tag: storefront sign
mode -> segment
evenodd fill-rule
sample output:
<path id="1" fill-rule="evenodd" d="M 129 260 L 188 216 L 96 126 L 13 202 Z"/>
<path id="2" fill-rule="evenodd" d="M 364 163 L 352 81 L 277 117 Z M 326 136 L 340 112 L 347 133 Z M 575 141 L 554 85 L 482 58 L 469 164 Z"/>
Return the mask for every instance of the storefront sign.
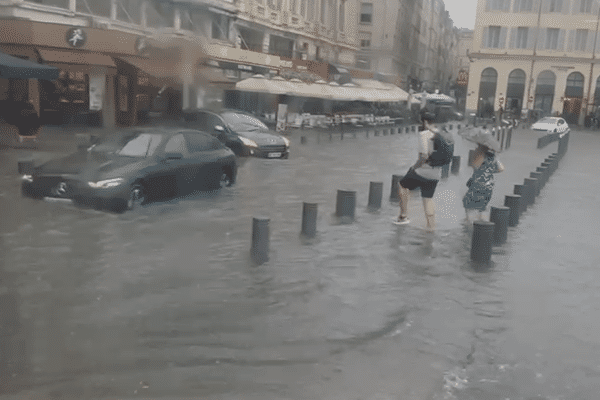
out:
<path id="1" fill-rule="evenodd" d="M 466 86 L 468 83 L 468 75 L 469 75 L 468 71 L 464 70 L 460 70 L 458 74 L 457 80 L 457 84 L 462 86 Z"/>
<path id="2" fill-rule="evenodd" d="M 257 74 L 268 74 L 270 69 L 262 66 L 253 65 L 241 64 L 223 61 L 209 60 L 206 64 L 214 67 L 218 67 L 225 70 L 235 70 L 254 73 Z"/>
<path id="3" fill-rule="evenodd" d="M 105 80 L 105 76 L 89 76 L 89 109 L 93 111 L 98 111 L 102 109 L 102 103 L 104 94 Z"/>
<path id="4" fill-rule="evenodd" d="M 68 30 L 66 36 L 66 40 L 69 46 L 75 48 L 79 48 L 84 46 L 87 40 L 87 36 L 84 30 L 78 27 L 75 27 Z"/>

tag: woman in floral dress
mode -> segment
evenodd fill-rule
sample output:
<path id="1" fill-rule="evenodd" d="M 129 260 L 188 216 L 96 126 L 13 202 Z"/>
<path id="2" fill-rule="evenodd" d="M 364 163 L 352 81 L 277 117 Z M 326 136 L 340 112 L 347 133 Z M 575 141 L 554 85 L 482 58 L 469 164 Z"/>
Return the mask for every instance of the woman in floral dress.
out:
<path id="1" fill-rule="evenodd" d="M 472 165 L 474 169 L 473 174 L 467 183 L 469 189 L 463 198 L 463 205 L 465 209 L 468 221 L 470 212 L 475 210 L 479 212 L 479 218 L 483 219 L 483 213 L 486 209 L 488 204 L 491 199 L 494 185 L 494 174 L 504 171 L 504 166 L 496 157 L 495 152 L 485 145 L 479 144 L 473 157 Z"/>

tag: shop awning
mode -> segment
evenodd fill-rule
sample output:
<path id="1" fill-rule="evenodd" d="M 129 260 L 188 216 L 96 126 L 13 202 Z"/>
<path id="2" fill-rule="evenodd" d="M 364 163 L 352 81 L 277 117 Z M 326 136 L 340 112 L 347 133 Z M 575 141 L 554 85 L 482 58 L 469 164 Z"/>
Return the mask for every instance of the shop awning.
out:
<path id="1" fill-rule="evenodd" d="M 36 63 L 0 52 L 0 77 L 7 79 L 33 79 L 54 80 L 58 78 L 59 74 L 59 69 L 51 66 Z"/>
<path id="2" fill-rule="evenodd" d="M 100 66 L 115 67 L 115 63 L 111 57 L 107 55 L 98 53 L 81 51 L 57 50 L 43 49 L 39 48 L 38 50 L 43 60 L 47 62 L 54 63 L 71 64 L 94 65 Z"/>

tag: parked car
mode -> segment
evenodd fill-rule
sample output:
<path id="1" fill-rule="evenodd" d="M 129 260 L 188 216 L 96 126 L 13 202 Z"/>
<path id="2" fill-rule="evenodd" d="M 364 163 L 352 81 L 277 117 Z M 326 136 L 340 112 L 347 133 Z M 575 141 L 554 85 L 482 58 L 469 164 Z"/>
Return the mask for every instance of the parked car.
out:
<path id="1" fill-rule="evenodd" d="M 560 134 L 568 132 L 570 128 L 567 123 L 563 118 L 557 117 L 545 117 L 532 124 L 531 129 L 537 132 L 545 134 L 556 133 Z"/>
<path id="2" fill-rule="evenodd" d="M 195 110 L 184 113 L 183 122 L 185 126 L 207 132 L 220 140 L 238 156 L 252 156 L 266 158 L 289 158 L 290 140 L 270 130 L 266 125 L 253 115 L 242 111 L 226 109 L 218 112 L 207 110 Z"/>
<path id="3" fill-rule="evenodd" d="M 38 199 L 46 197 L 71 200 L 78 204 L 121 212 L 132 209 L 149 201 L 166 199 L 188 194 L 200 189 L 214 189 L 234 184 L 237 172 L 237 163 L 234 153 L 211 135 L 202 132 L 176 127 L 153 127 L 129 129 L 118 132 L 105 141 L 62 158 L 52 160 L 34 168 L 31 174 L 24 175 L 22 179 L 22 195 Z"/>

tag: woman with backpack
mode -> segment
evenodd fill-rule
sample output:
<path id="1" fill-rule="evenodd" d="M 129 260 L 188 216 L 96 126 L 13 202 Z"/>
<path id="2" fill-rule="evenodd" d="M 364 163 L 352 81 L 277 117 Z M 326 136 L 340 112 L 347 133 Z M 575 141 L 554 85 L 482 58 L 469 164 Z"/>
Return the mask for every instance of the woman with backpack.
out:
<path id="1" fill-rule="evenodd" d="M 474 153 L 471 164 L 474 170 L 472 176 L 467 183 L 468 190 L 463 199 L 463 205 L 465 210 L 467 221 L 469 221 L 470 214 L 474 211 L 478 211 L 478 215 L 479 219 L 483 219 L 483 213 L 486 209 L 492 196 L 494 185 L 494 174 L 504 171 L 504 166 L 496 157 L 496 152 L 500 150 L 500 145 L 493 137 L 489 131 L 483 131 L 470 140 L 474 141 L 479 145 Z"/>

